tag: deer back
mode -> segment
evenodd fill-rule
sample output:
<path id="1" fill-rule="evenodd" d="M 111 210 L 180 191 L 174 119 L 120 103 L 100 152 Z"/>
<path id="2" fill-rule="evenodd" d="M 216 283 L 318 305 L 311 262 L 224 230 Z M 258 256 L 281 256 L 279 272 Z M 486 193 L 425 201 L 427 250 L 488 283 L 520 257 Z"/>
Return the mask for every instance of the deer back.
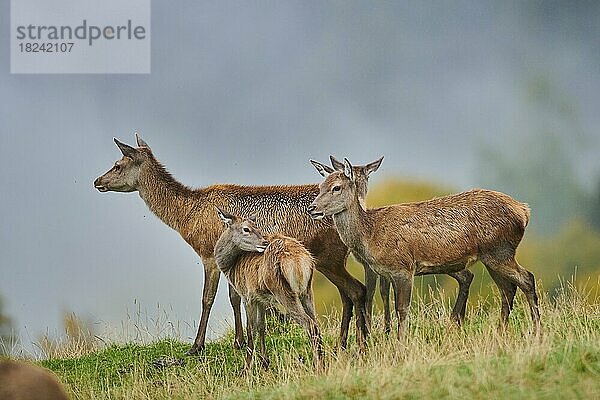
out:
<path id="1" fill-rule="evenodd" d="M 314 263 L 311 255 L 308 251 L 298 240 L 277 234 L 269 237 L 270 243 L 264 253 L 248 252 L 240 258 L 234 268 L 226 273 L 228 279 L 242 297 L 268 297 L 272 295 L 276 297 L 300 295 L 307 292 L 311 287 L 313 268 Z"/>
<path id="2" fill-rule="evenodd" d="M 255 215 L 257 228 L 266 234 L 272 234 L 277 233 L 298 239 L 302 244 L 306 245 L 315 256 L 338 249 L 345 254 L 347 250 L 339 238 L 330 219 L 319 221 L 313 220 L 307 212 L 308 207 L 318 193 L 318 185 L 276 186 L 250 186 L 228 185 L 214 185 L 204 189 L 203 199 L 197 202 L 198 206 L 190 212 L 190 218 L 186 229 L 182 232 L 182 236 L 201 256 L 208 257 L 212 256 L 215 244 L 225 228 L 214 212 L 214 206 L 229 210 L 234 214 L 246 217 Z"/>
<path id="3" fill-rule="evenodd" d="M 502 193 L 479 189 L 416 203 L 400 204 L 366 211 L 367 217 L 375 228 L 373 234 L 369 239 L 369 248 L 374 258 L 388 262 L 397 262 L 399 256 L 403 263 L 422 262 L 433 265 L 440 265 L 450 263 L 462 263 L 478 257 L 480 252 L 505 246 L 507 252 L 514 252 L 521 240 L 529 220 L 529 209 L 527 205 L 519 202 Z"/>

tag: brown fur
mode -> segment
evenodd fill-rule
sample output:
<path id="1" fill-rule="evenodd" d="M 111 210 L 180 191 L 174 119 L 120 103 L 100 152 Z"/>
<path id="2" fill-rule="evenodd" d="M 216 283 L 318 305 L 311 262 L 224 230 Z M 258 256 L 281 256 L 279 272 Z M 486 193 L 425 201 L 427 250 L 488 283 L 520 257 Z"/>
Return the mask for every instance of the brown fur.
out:
<path id="1" fill-rule="evenodd" d="M 191 189 L 177 182 L 155 158 L 145 143 L 136 149 L 116 141 L 124 155 L 113 168 L 95 181 L 95 187 L 102 191 L 110 190 L 124 192 L 137 191 L 148 206 L 162 221 L 179 232 L 184 240 L 191 245 L 203 261 L 205 277 L 202 301 L 202 311 L 197 335 L 189 354 L 195 353 L 203 348 L 210 310 L 214 301 L 220 275 L 214 259 L 214 245 L 224 229 L 214 210 L 214 205 L 241 216 L 256 215 L 259 228 L 268 234 L 277 232 L 287 236 L 297 238 L 314 256 L 316 269 L 323 273 L 338 289 L 342 300 L 343 312 L 340 333 L 340 345 L 345 348 L 353 306 L 356 312 L 357 341 L 363 348 L 368 331 L 368 316 L 365 307 L 365 287 L 348 273 L 344 266 L 349 251 L 339 237 L 330 220 L 313 221 L 307 213 L 307 208 L 318 193 L 318 185 L 278 186 L 215 185 L 198 189 Z M 243 333 L 241 327 L 240 299 L 237 293 L 230 289 L 230 299 L 234 312 L 237 346 L 243 346 Z"/>
<path id="2" fill-rule="evenodd" d="M 517 286 L 523 290 L 529 302 L 535 329 L 539 328 L 539 313 L 533 275 L 514 260 L 516 249 L 522 238 L 529 219 L 529 207 L 502 193 L 480 189 L 417 203 L 400 204 L 364 210 L 359 202 L 349 163 L 345 171 L 332 173 L 320 186 L 320 193 L 311 206 L 310 211 L 315 217 L 333 215 L 335 226 L 344 242 L 358 258 L 368 262 L 378 273 L 390 277 L 394 286 L 399 336 L 403 328 L 410 300 L 413 276 L 431 273 L 454 273 L 462 271 L 477 260 L 482 260 L 502 292 L 502 325 L 506 324 Z"/>
<path id="3" fill-rule="evenodd" d="M 8 360 L 0 361 L 0 399 L 5 400 L 66 400 L 69 399 L 55 375 L 48 370 L 28 363 Z"/>
<path id="4" fill-rule="evenodd" d="M 215 249 L 215 255 L 218 267 L 225 275 L 229 282 L 242 297 L 246 309 L 247 321 L 247 341 L 249 350 L 246 360 L 246 368 L 250 369 L 254 347 L 253 335 L 257 333 L 261 350 L 262 365 L 267 368 L 269 364 L 265 343 L 265 307 L 275 306 L 287 314 L 305 329 L 313 348 L 315 366 L 320 367 L 322 362 L 322 342 L 316 319 L 312 290 L 312 277 L 314 261 L 307 249 L 297 240 L 280 234 L 268 235 L 268 243 L 251 221 L 228 215 L 225 221 L 229 226 L 218 239 Z M 257 252 L 255 246 L 269 243 L 263 253 Z M 244 240 L 248 250 L 244 250 L 240 241 Z M 242 227 L 250 233 L 243 233 Z"/>
<path id="5" fill-rule="evenodd" d="M 466 192 L 422 202 L 388 206 L 364 211 L 364 219 L 371 257 L 382 265 L 392 265 L 400 256 L 403 264 L 413 265 L 416 273 L 421 273 L 446 265 L 462 264 L 478 258 L 480 250 L 496 248 L 499 243 L 506 243 L 512 248 L 516 248 L 523 236 L 529 213 L 527 206 L 514 200 L 503 193 L 484 190 L 473 190 Z M 382 246 L 371 246 L 370 243 L 380 243 Z M 397 243 L 406 243 L 398 248 Z M 395 248 L 390 253 L 389 248 Z"/>
<path id="6" fill-rule="evenodd" d="M 248 298 L 259 295 L 268 297 L 275 296 L 275 300 L 279 293 L 287 295 L 292 293 L 301 295 L 311 290 L 312 272 L 314 261 L 307 249 L 299 242 L 292 238 L 278 234 L 266 236 L 270 244 L 264 253 L 252 252 L 246 252 L 229 271 L 218 265 L 229 281 L 243 298 Z M 295 292 L 287 276 L 291 274 L 296 280 L 304 282 L 302 287 Z M 302 268 L 307 268 L 311 271 L 308 280 L 304 280 L 305 273 Z"/>
<path id="7" fill-rule="evenodd" d="M 389 296 L 390 281 L 385 276 L 376 274 L 367 260 L 359 259 L 365 270 L 366 302 L 366 308 L 369 313 L 372 309 L 373 299 L 378 276 L 379 277 L 380 287 L 380 294 L 383 302 L 384 320 L 384 325 L 386 333 L 391 332 L 391 320 Z M 459 286 L 458 295 L 451 316 L 460 325 L 464 319 L 466 312 L 466 304 L 471 283 L 473 279 L 473 275 L 467 268 L 459 271 L 452 271 L 444 272 L 455 279 Z M 354 184 L 359 201 L 362 207 L 366 208 L 365 200 L 368 190 L 368 185 L 369 175 L 380 167 L 383 157 L 371 163 L 361 166 L 351 166 Z M 320 174 L 324 177 L 335 171 L 344 171 L 344 163 L 339 161 L 335 157 L 330 156 L 332 167 L 323 164 L 313 160 L 310 161 Z M 422 275 L 435 273 L 430 271 L 417 274 Z"/>

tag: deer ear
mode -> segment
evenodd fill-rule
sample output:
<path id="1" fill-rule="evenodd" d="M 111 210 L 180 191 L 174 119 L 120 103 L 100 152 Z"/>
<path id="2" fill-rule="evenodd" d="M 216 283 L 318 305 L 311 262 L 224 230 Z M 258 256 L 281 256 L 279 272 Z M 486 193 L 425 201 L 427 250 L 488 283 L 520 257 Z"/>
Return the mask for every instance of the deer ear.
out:
<path id="1" fill-rule="evenodd" d="M 135 136 L 138 147 L 145 147 L 149 149 L 150 149 L 150 147 L 139 135 L 137 131 L 135 132 Z"/>
<path id="2" fill-rule="evenodd" d="M 375 161 L 366 165 L 365 166 L 365 172 L 367 176 L 371 173 L 377 171 L 381 164 L 383 160 L 384 156 L 382 156 L 382 157 Z"/>
<path id="3" fill-rule="evenodd" d="M 333 172 L 335 171 L 330 167 L 319 162 L 311 159 L 310 161 L 311 163 L 323 177 L 328 177 L 326 176 Z"/>
<path id="4" fill-rule="evenodd" d="M 338 171 L 343 171 L 344 169 L 344 164 L 338 160 L 332 155 L 330 155 L 330 161 L 334 169 Z"/>
<path id="5" fill-rule="evenodd" d="M 230 224 L 234 221 L 235 217 L 227 212 L 220 209 L 219 207 L 215 206 L 215 208 L 220 218 L 225 225 L 230 226 Z"/>
<path id="6" fill-rule="evenodd" d="M 349 161 L 347 158 L 344 158 L 344 175 L 349 179 L 354 182 L 354 175 L 351 163 Z"/>
<path id="7" fill-rule="evenodd" d="M 115 138 L 114 139 L 113 137 L 114 141 L 121 151 L 123 155 L 132 158 L 134 158 L 137 151 L 136 149 L 126 144 L 121 142 Z"/>

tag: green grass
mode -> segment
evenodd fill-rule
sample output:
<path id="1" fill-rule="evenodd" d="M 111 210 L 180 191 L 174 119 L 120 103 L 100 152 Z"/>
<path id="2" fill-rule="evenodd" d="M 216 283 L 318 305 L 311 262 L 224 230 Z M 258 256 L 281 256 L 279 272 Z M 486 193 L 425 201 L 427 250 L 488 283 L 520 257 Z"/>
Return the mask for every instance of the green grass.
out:
<path id="1" fill-rule="evenodd" d="M 360 357 L 353 341 L 347 351 L 337 351 L 335 344 L 339 318 L 333 315 L 322 322 L 328 367 L 325 372 L 316 375 L 311 366 L 309 344 L 302 330 L 292 324 L 280 325 L 271 320 L 268 329 L 268 346 L 271 358 L 271 370 L 264 371 L 256 367 L 251 374 L 241 375 L 244 352 L 233 350 L 231 334 L 209 344 L 201 357 L 185 357 L 185 365 L 158 369 L 152 363 L 159 358 L 180 358 L 190 345 L 171 340 L 163 340 L 147 345 L 127 344 L 110 346 L 77 358 L 43 360 L 40 364 L 56 372 L 74 398 L 115 399 L 177 399 L 216 398 L 253 399 L 308 398 L 331 399 L 356 398 L 362 399 L 515 398 L 563 399 L 568 398 L 598 398 L 600 394 L 600 305 L 588 303 L 581 293 L 570 290 L 551 303 L 542 297 L 543 334 L 539 338 L 529 334 L 531 324 L 525 304 L 518 300 L 512 315 L 509 329 L 503 333 L 498 332 L 499 304 L 487 306 L 483 303 L 469 310 L 465 326 L 456 328 L 449 319 L 449 300 L 442 295 L 427 303 L 417 299 L 413 301 L 408 337 L 400 343 L 393 335 L 389 337 L 383 333 L 381 316 L 376 317 L 367 355 Z"/>

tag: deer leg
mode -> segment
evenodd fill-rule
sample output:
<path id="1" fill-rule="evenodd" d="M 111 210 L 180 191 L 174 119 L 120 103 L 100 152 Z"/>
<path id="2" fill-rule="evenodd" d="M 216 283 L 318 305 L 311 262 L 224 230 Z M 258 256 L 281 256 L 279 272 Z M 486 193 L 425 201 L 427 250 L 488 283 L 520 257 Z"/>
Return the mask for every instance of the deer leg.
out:
<path id="1" fill-rule="evenodd" d="M 303 308 L 311 321 L 310 325 L 311 329 L 311 341 L 313 352 L 313 363 L 317 369 L 322 369 L 324 366 L 324 361 L 322 344 L 322 340 L 316 317 L 312 292 L 311 290 L 305 295 L 300 298 Z"/>
<path id="2" fill-rule="evenodd" d="M 533 326 L 533 330 L 534 334 L 539 334 L 541 327 L 538 298 L 535 286 L 535 279 L 533 273 L 532 273 L 521 266 L 516 260 L 512 259 L 509 263 L 511 269 L 512 269 L 516 272 L 508 277 L 524 292 L 529 305 Z"/>
<path id="3" fill-rule="evenodd" d="M 374 296 L 376 289 L 377 279 L 378 275 L 367 263 L 361 262 L 364 268 L 365 280 L 366 293 L 365 300 L 365 305 L 367 321 L 366 320 L 369 330 L 372 322 L 373 304 Z"/>
<path id="4" fill-rule="evenodd" d="M 407 317 L 411 299 L 413 280 L 413 274 L 408 271 L 399 271 L 390 276 L 391 277 L 395 295 L 395 305 L 398 322 L 398 329 L 397 333 L 399 341 L 400 340 L 405 337 L 406 333 Z"/>
<path id="5" fill-rule="evenodd" d="M 233 286 L 229 283 L 229 295 L 230 303 L 232 307 L 234 315 L 234 324 L 235 334 L 234 345 L 233 345 L 235 349 L 241 349 L 245 347 L 244 335 L 243 333 L 241 315 L 241 298 Z"/>
<path id="6" fill-rule="evenodd" d="M 287 322 L 287 318 L 285 314 L 280 313 L 275 307 L 270 307 L 270 306 L 265 308 L 265 315 L 270 318 L 277 320 L 277 322 L 281 324 L 285 324 Z"/>
<path id="7" fill-rule="evenodd" d="M 256 327 L 257 311 L 257 307 L 253 302 L 249 301 L 244 302 L 246 313 L 246 317 L 247 321 L 246 326 L 247 344 L 245 362 L 245 370 L 250 372 L 252 364 L 254 349 L 254 342 L 253 333 Z"/>
<path id="8" fill-rule="evenodd" d="M 501 297 L 501 318 L 499 326 L 501 330 L 505 330 L 508 324 L 509 315 L 512 310 L 515 296 L 517 288 L 517 285 L 512 282 L 508 279 L 499 273 L 493 270 L 488 268 L 488 271 L 494 282 L 495 282 L 499 289 Z"/>
<path id="9" fill-rule="evenodd" d="M 256 305 L 257 310 L 256 313 L 256 328 L 258 335 L 260 350 L 261 366 L 262 364 L 263 369 L 267 370 L 270 363 L 266 348 L 265 339 L 265 308 L 261 303 Z"/>
<path id="10" fill-rule="evenodd" d="M 309 339 L 313 353 L 313 364 L 317 370 L 323 368 L 323 353 L 321 336 L 316 319 L 312 316 L 310 310 L 314 310 L 314 306 L 312 306 L 312 298 L 308 295 L 304 295 L 299 298 L 290 296 L 280 300 L 287 310 L 291 318 L 293 319 L 305 329 Z"/>
<path id="11" fill-rule="evenodd" d="M 313 293 L 309 286 L 309 290 L 304 294 L 300 296 L 300 301 L 303 308 L 307 315 L 312 319 L 316 321 L 316 312 L 314 304 L 313 295 Z"/>
<path id="12" fill-rule="evenodd" d="M 202 303 L 202 307 L 200 320 L 196 337 L 192 346 L 186 353 L 186 355 L 194 355 L 199 353 L 204 349 L 206 332 L 208 323 L 208 318 L 214 301 L 218 286 L 220 276 L 220 272 L 216 265 L 215 259 L 208 259 L 203 260 L 204 270 L 204 279 Z"/>
<path id="13" fill-rule="evenodd" d="M 366 343 L 369 333 L 369 327 L 367 314 L 365 306 L 365 302 L 366 288 L 359 281 L 355 279 L 344 269 L 345 274 L 347 275 L 345 283 L 348 285 L 348 291 L 356 313 L 356 330 L 357 342 L 360 350 L 363 351 L 366 349 Z"/>
<path id="14" fill-rule="evenodd" d="M 503 299 L 502 325 L 506 325 L 506 321 L 512 307 L 512 301 L 517 286 L 523 291 L 527 299 L 530 309 L 534 333 L 539 333 L 541 327 L 538 300 L 535 285 L 535 280 L 533 274 L 518 264 L 514 257 L 515 253 L 514 249 L 508 245 L 504 245 L 488 252 L 482 261 L 503 293 L 506 291 L 506 300 Z"/>
<path id="15" fill-rule="evenodd" d="M 366 317 L 365 302 L 366 290 L 364 285 L 353 277 L 345 268 L 345 255 L 337 260 L 333 257 L 324 258 L 330 261 L 326 265 L 322 263 L 317 263 L 316 268 L 328 278 L 337 288 L 341 297 L 343 308 L 342 322 L 340 328 L 340 347 L 345 349 L 347 340 L 349 323 L 351 317 L 353 307 L 356 314 L 356 327 L 357 343 L 362 352 L 365 348 L 368 335 L 368 328 L 366 322 Z"/>
<path id="16" fill-rule="evenodd" d="M 470 286 L 472 282 L 474 276 L 472 272 L 465 268 L 457 272 L 447 274 L 452 277 L 458 282 L 459 288 L 457 297 L 455 305 L 452 311 L 452 319 L 460 326 L 464 320 L 466 312 L 466 305 L 468 298 Z"/>
<path id="17" fill-rule="evenodd" d="M 316 313 L 314 303 L 312 290 L 310 290 L 306 293 L 300 297 L 300 301 L 305 312 L 314 323 L 318 330 L 318 325 Z M 320 333 L 318 334 L 319 340 L 317 348 L 319 355 L 322 356 L 322 346 L 320 337 Z"/>
<path id="18" fill-rule="evenodd" d="M 387 277 L 380 275 L 379 278 L 379 284 L 380 294 L 383 302 L 384 318 L 384 325 L 385 333 L 388 334 L 391 332 L 391 324 L 390 301 L 389 296 L 390 286 L 390 282 Z"/>
<path id="19" fill-rule="evenodd" d="M 353 303 L 351 299 L 342 289 L 338 287 L 339 292 L 342 304 L 342 318 L 340 328 L 339 345 L 341 349 L 347 349 L 347 342 L 349 331 L 350 322 L 352 318 L 353 314 Z"/>
<path id="20" fill-rule="evenodd" d="M 524 277 L 522 286 L 518 286 L 524 291 L 526 297 L 529 304 L 531 316 L 534 327 L 534 332 L 537 336 L 541 331 L 541 321 L 538 301 L 538 297 L 535 286 L 535 278 L 532 272 L 529 271 L 522 267 L 517 263 L 526 274 Z"/>

